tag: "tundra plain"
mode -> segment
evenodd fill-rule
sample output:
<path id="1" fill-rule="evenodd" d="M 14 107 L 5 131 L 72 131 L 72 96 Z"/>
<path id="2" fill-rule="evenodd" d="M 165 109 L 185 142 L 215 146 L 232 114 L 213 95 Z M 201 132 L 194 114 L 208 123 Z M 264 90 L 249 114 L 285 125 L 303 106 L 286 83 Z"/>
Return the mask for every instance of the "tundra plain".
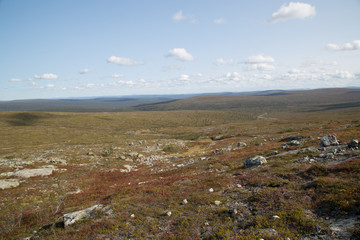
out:
<path id="1" fill-rule="evenodd" d="M 358 142 L 360 135 L 360 89 L 324 89 L 322 90 L 283 92 L 247 96 L 231 95 L 216 95 L 200 96 L 153 103 L 149 102 L 126 107 L 126 111 L 120 106 L 110 112 L 103 106 L 96 106 L 97 112 L 74 112 L 49 111 L 45 112 L 5 111 L 0 114 L 0 237 L 4 239 L 354 239 L 360 239 L 360 155 Z M 260 155 L 266 159 L 266 163 L 244 168 L 244 161 Z M 321 138 L 330 135 L 336 137 L 338 143 L 328 146 L 322 144 Z M 103 107 L 105 112 L 98 112 Z"/>

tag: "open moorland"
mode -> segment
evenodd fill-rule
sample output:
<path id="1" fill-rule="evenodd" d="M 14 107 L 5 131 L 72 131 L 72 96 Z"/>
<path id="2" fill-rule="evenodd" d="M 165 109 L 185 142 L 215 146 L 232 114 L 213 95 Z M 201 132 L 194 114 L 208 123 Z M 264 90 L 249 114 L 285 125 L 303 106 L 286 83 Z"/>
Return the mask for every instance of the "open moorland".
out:
<path id="1" fill-rule="evenodd" d="M 272 93 L 264 95 L 211 95 L 161 101 L 149 101 L 127 106 L 126 111 L 121 112 L 121 101 L 111 103 L 119 111 L 90 112 L 61 112 L 57 111 L 41 112 L 5 111 L 0 113 L 0 239 L 271 239 L 360 239 L 360 153 L 359 149 L 360 127 L 360 90 L 350 89 L 326 89 L 322 90 Z"/>

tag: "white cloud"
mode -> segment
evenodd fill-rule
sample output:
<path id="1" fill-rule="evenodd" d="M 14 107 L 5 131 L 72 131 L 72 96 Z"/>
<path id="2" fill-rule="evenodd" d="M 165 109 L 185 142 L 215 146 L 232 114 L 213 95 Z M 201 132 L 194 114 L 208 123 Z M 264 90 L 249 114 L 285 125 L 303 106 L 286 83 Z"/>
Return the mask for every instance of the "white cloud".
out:
<path id="1" fill-rule="evenodd" d="M 352 73 L 348 71 L 342 71 L 336 70 L 334 74 L 333 73 L 333 77 L 339 78 L 342 79 L 354 79 L 355 77 L 356 76 Z"/>
<path id="2" fill-rule="evenodd" d="M 173 56 L 177 58 L 178 60 L 185 61 L 194 61 L 195 59 L 191 54 L 186 51 L 186 49 L 182 48 L 175 48 L 170 50 L 167 56 L 171 57 Z"/>
<path id="3" fill-rule="evenodd" d="M 58 79 L 58 75 L 51 73 L 45 73 L 41 75 L 34 75 L 34 78 L 39 79 Z"/>
<path id="4" fill-rule="evenodd" d="M 54 88 L 56 86 L 53 84 L 48 84 L 47 83 L 46 88 Z"/>
<path id="5" fill-rule="evenodd" d="M 90 72 L 90 70 L 86 68 L 87 69 L 83 69 L 78 72 L 81 74 L 85 74 L 89 72 Z"/>
<path id="6" fill-rule="evenodd" d="M 269 63 L 273 63 L 275 60 L 270 56 L 264 56 L 260 54 L 259 55 L 253 56 L 248 57 L 245 62 L 245 63 L 250 64 L 254 64 Z"/>
<path id="7" fill-rule="evenodd" d="M 145 63 L 140 61 L 135 61 L 129 58 L 120 57 L 112 56 L 108 58 L 107 62 L 110 63 L 126 66 L 141 65 Z"/>
<path id="8" fill-rule="evenodd" d="M 266 71 L 271 71 L 275 70 L 275 67 L 273 65 L 264 63 L 262 64 L 251 64 L 245 67 L 245 70 L 252 71 L 250 70 Z"/>
<path id="9" fill-rule="evenodd" d="M 355 40 L 351 43 L 347 43 L 341 46 L 342 45 L 334 44 L 331 43 L 326 45 L 327 49 L 335 51 L 339 51 L 352 50 L 356 50 L 360 49 L 360 40 Z"/>
<path id="10" fill-rule="evenodd" d="M 303 19 L 314 16 L 316 15 L 316 11 L 314 6 L 311 5 L 306 3 L 296 2 L 291 2 L 287 5 L 282 5 L 278 11 L 273 13 L 272 18 L 268 21 L 271 23 L 275 23 L 281 21 L 286 21 L 292 19 Z"/>
<path id="11" fill-rule="evenodd" d="M 245 70 L 250 71 L 254 70 L 263 71 L 271 71 L 275 70 L 275 67 L 271 64 L 275 62 L 274 58 L 270 56 L 263 56 L 262 54 L 258 54 L 260 55 L 252 56 L 248 57 L 245 61 L 246 67 L 245 65 Z"/>
<path id="12" fill-rule="evenodd" d="M 190 76 L 185 74 L 183 74 L 176 80 L 181 81 L 189 81 L 190 80 Z"/>
<path id="13" fill-rule="evenodd" d="M 183 15 L 182 11 L 180 9 L 180 11 L 174 14 L 172 18 L 173 20 L 178 21 L 183 20 L 189 17 Z"/>
<path id="14" fill-rule="evenodd" d="M 125 76 L 122 74 L 114 74 L 113 73 L 112 78 L 122 78 Z"/>
<path id="15" fill-rule="evenodd" d="M 233 59 L 226 60 L 222 58 L 219 58 L 213 63 L 218 66 L 224 65 L 228 65 L 233 63 L 234 62 Z"/>
<path id="16" fill-rule="evenodd" d="M 12 78 L 8 81 L 13 82 L 22 82 L 22 79 L 16 78 Z"/>
<path id="17" fill-rule="evenodd" d="M 201 73 L 196 73 L 191 75 L 194 77 L 202 77 L 204 75 Z"/>
<path id="18" fill-rule="evenodd" d="M 222 18 L 218 18 L 220 19 L 215 19 L 214 22 L 216 24 L 222 24 L 226 23 L 226 20 Z"/>

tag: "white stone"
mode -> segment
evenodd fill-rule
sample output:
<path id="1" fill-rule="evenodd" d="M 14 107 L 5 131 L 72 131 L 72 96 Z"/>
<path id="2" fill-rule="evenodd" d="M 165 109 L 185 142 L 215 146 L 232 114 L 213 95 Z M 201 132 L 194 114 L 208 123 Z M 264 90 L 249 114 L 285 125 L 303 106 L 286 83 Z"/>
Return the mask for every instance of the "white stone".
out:
<path id="1" fill-rule="evenodd" d="M 214 205 L 218 205 L 216 206 L 220 205 L 221 202 L 217 200 L 213 202 L 216 204 Z"/>
<path id="2" fill-rule="evenodd" d="M 20 185 L 19 181 L 16 179 L 3 179 L 5 180 L 0 180 L 0 189 L 5 189 L 12 188 L 16 187 Z"/>
<path id="3" fill-rule="evenodd" d="M 78 221 L 83 220 L 90 217 L 91 213 L 95 211 L 95 210 L 102 209 L 102 205 L 95 205 L 88 208 L 74 212 L 68 213 L 63 215 L 63 219 L 65 227 L 73 224 Z"/>
<path id="4" fill-rule="evenodd" d="M 210 193 L 214 192 L 213 188 L 210 188 L 209 191 Z"/>

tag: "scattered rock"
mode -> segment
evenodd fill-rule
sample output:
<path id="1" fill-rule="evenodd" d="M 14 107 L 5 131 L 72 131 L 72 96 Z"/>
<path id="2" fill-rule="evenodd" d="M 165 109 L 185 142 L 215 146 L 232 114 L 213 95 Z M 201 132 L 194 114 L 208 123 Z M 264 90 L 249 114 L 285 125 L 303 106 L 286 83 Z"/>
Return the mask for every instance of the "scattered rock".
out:
<path id="1" fill-rule="evenodd" d="M 170 217 L 172 215 L 171 211 L 167 211 L 169 212 L 166 212 L 166 216 Z"/>
<path id="2" fill-rule="evenodd" d="M 326 159 L 334 159 L 335 155 L 334 157 L 334 153 L 327 153 L 326 155 Z"/>
<path id="3" fill-rule="evenodd" d="M 271 217 L 273 218 L 271 219 L 275 220 L 279 220 L 281 218 L 277 215 L 275 215 Z"/>
<path id="4" fill-rule="evenodd" d="M 336 137 L 337 136 L 331 135 L 326 135 L 328 136 L 324 136 L 321 138 L 321 142 L 324 147 L 332 146 L 336 146 L 340 144 L 339 143 Z"/>
<path id="5" fill-rule="evenodd" d="M 278 151 L 274 151 L 273 150 L 272 155 L 277 155 L 278 153 Z"/>
<path id="6" fill-rule="evenodd" d="M 214 202 L 215 205 L 219 206 L 221 203 L 220 201 L 216 200 Z"/>
<path id="7" fill-rule="evenodd" d="M 225 138 L 223 135 L 217 135 L 217 136 L 210 138 L 214 141 L 216 141 L 221 140 Z"/>
<path id="8" fill-rule="evenodd" d="M 238 142 L 237 145 L 239 147 L 245 147 L 248 145 L 246 143 L 242 142 Z"/>
<path id="9" fill-rule="evenodd" d="M 95 205 L 88 208 L 74 212 L 68 213 L 63 215 L 63 219 L 64 225 L 65 227 L 73 224 L 78 221 L 86 219 L 91 217 L 91 216 L 96 210 L 100 210 L 104 207 L 101 205 Z"/>
<path id="10" fill-rule="evenodd" d="M 359 141 L 356 139 L 351 140 L 348 144 L 348 146 L 349 148 L 358 149 L 360 145 L 359 146 Z"/>
<path id="11" fill-rule="evenodd" d="M 86 155 L 90 156 L 94 156 L 94 153 L 90 151 L 91 152 L 87 152 Z"/>
<path id="12" fill-rule="evenodd" d="M 244 162 L 244 166 L 245 168 L 249 168 L 253 166 L 262 165 L 267 163 L 267 161 L 265 157 L 261 156 L 256 156 L 248 159 Z"/>
<path id="13" fill-rule="evenodd" d="M 184 205 L 186 205 L 188 203 L 187 199 L 183 199 L 185 200 L 182 200 L 181 204 Z"/>
<path id="14" fill-rule="evenodd" d="M 238 213 L 237 209 L 233 208 L 235 209 L 229 209 L 227 212 L 229 213 L 227 214 L 234 215 Z"/>
<path id="15" fill-rule="evenodd" d="M 290 142 L 295 140 L 297 141 L 299 141 L 304 138 L 301 136 L 288 136 L 290 137 L 286 137 L 280 140 L 280 142 Z"/>
<path id="16" fill-rule="evenodd" d="M 130 216 L 131 218 L 135 218 L 135 214 L 131 214 Z"/>
<path id="17" fill-rule="evenodd" d="M 213 188 L 210 188 L 209 191 L 210 193 L 214 192 Z"/>
<path id="18" fill-rule="evenodd" d="M 15 179 L 3 179 L 5 180 L 0 180 L 0 189 L 4 189 L 13 188 L 19 186 L 20 184 L 19 180 Z"/>
<path id="19" fill-rule="evenodd" d="M 300 141 L 297 140 L 293 140 L 289 142 L 289 145 L 292 146 L 296 146 L 300 145 Z"/>

